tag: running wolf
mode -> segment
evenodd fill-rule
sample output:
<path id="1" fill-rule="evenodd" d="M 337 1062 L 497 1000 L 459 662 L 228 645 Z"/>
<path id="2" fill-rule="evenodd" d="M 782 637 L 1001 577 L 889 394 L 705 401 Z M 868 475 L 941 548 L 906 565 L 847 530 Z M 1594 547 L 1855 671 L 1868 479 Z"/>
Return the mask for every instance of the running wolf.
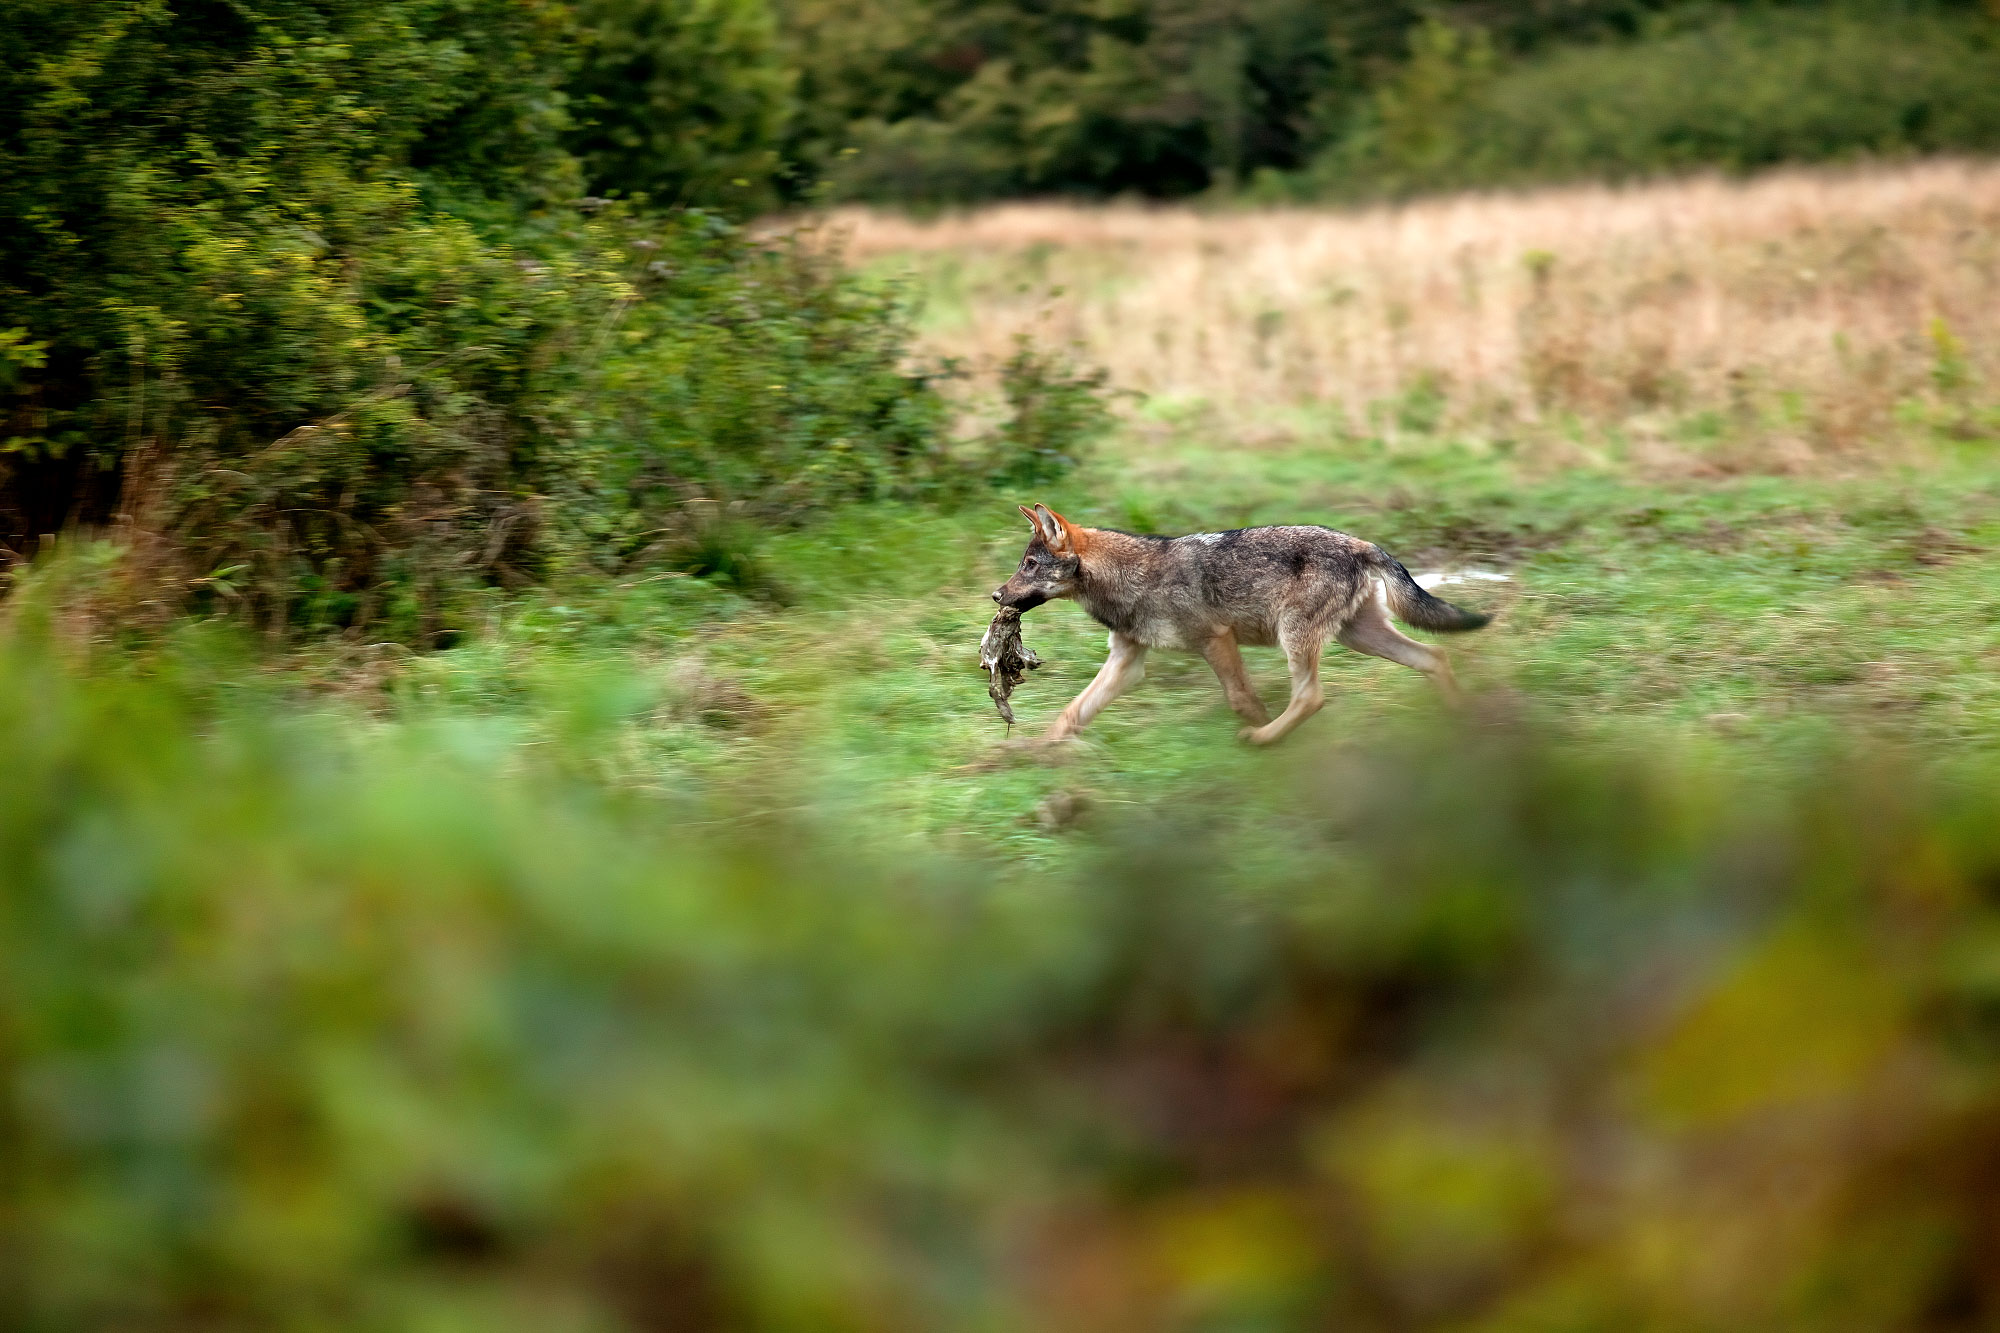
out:
<path id="1" fill-rule="evenodd" d="M 1108 659 L 1087 688 L 1066 708 L 1046 735 L 1052 740 L 1068 739 L 1142 676 L 1149 648 L 1199 652 L 1217 673 L 1231 708 L 1250 724 L 1238 735 L 1260 746 L 1281 739 L 1324 705 L 1318 665 L 1326 640 L 1423 671 L 1451 701 L 1458 694 L 1445 653 L 1397 632 L 1388 616 L 1429 631 L 1458 632 L 1478 629 L 1491 619 L 1438 599 L 1417 584 L 1405 567 L 1374 544 L 1322 526 L 1274 526 L 1166 538 L 1083 527 L 1039 504 L 1019 507 L 1034 531 L 1018 570 L 992 594 L 995 602 L 1025 611 L 1054 599 L 1073 598 L 1110 631 Z M 1290 703 L 1275 720 L 1269 718 L 1244 669 L 1238 645 L 1279 646 L 1287 656 L 1292 681 Z"/>

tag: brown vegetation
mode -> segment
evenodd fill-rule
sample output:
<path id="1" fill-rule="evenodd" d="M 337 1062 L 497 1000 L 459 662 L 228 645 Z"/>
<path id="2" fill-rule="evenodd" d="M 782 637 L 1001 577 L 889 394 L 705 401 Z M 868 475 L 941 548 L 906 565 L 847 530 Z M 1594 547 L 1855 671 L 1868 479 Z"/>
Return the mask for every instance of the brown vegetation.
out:
<path id="1" fill-rule="evenodd" d="M 1949 408 L 1974 384 L 2000 381 L 2000 164 L 1937 160 L 1903 167 L 1837 172 L 1788 171 L 1741 183 L 1709 177 L 1627 188 L 1584 186 L 1521 194 L 1469 195 L 1346 211 L 1294 208 L 1212 213 L 1189 208 L 1010 204 L 926 221 L 862 210 L 836 215 L 856 257 L 890 265 L 913 260 L 934 294 L 929 343 L 935 351 L 991 365 L 1023 330 L 1075 341 L 1123 387 L 1170 399 L 1201 398 L 1234 416 L 1275 406 L 1337 403 L 1355 425 L 1390 433 L 1442 424 L 1491 439 L 1571 422 L 1624 425 L 1636 443 L 1669 452 L 1670 424 L 1703 414 L 1718 432 L 1755 420 L 1767 464 L 1829 456 L 1893 436 L 1897 405 L 1917 401 Z"/>

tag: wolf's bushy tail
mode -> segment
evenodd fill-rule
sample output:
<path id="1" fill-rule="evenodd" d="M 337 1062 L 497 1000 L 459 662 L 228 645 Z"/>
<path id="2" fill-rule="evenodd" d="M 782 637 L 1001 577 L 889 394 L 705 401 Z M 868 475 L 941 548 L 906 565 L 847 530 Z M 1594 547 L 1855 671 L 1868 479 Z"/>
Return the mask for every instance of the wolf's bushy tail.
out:
<path id="1" fill-rule="evenodd" d="M 1377 567 L 1381 573 L 1389 607 L 1395 616 L 1408 625 L 1435 632 L 1452 633 L 1478 630 L 1490 622 L 1490 615 L 1469 611 L 1436 597 L 1421 586 L 1401 563 L 1377 547 L 1375 551 Z"/>

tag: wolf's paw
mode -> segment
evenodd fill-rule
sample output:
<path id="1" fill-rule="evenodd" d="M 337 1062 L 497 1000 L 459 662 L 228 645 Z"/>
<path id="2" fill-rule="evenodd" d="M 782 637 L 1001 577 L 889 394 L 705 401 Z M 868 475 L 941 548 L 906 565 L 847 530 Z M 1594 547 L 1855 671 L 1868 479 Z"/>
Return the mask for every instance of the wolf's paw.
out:
<path id="1" fill-rule="evenodd" d="M 1237 739 L 1241 742 L 1255 746 L 1266 746 L 1279 739 L 1278 735 L 1271 734 L 1271 728 L 1267 725 L 1262 727 L 1244 727 L 1237 732 Z"/>

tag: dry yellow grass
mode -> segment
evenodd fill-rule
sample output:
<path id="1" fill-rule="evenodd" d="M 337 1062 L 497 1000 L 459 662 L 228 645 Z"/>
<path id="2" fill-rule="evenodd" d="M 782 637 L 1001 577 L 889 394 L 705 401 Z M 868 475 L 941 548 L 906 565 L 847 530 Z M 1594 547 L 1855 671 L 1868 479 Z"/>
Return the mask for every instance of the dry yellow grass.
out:
<path id="1" fill-rule="evenodd" d="M 1897 404 L 1956 392 L 1956 384 L 2000 384 L 2000 164 L 1943 161 L 1848 172 L 1784 172 L 1741 183 L 1705 178 L 1627 188 L 1575 187 L 1520 194 L 1471 195 L 1359 210 L 1275 209 L 1242 212 L 1021 202 L 926 221 L 867 211 L 841 211 L 832 222 L 859 261 L 916 268 L 932 291 L 931 349 L 991 364 L 1021 331 L 1077 343 L 1121 385 L 1151 395 L 1202 398 L 1236 415 L 1288 404 L 1332 403 L 1383 430 L 1427 413 L 1474 433 L 1541 432 L 1557 421 L 1621 422 L 1643 437 L 1650 423 L 1710 410 L 1727 420 L 1757 419 L 1760 434 L 1783 450 L 1819 455 L 1890 437 Z"/>

